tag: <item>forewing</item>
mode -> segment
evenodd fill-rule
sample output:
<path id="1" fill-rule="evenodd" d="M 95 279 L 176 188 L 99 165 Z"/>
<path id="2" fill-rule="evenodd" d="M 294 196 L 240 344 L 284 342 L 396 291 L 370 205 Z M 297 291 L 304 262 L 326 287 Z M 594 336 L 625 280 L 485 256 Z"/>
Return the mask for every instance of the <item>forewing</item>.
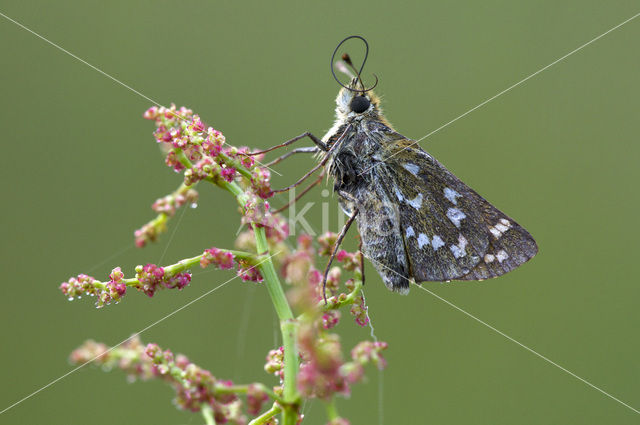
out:
<path id="1" fill-rule="evenodd" d="M 400 225 L 409 262 L 410 272 L 415 281 L 480 280 L 501 275 L 519 266 L 537 253 L 536 243 L 527 231 L 463 183 L 436 160 L 410 140 L 402 138 L 393 141 L 385 147 L 387 157 L 377 167 L 388 192 L 397 202 L 400 215 Z"/>

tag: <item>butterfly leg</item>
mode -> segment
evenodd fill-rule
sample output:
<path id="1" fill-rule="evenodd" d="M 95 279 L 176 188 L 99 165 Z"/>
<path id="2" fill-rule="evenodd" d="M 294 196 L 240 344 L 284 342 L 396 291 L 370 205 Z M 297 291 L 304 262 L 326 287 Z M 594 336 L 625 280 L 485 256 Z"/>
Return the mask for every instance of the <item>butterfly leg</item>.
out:
<path id="1" fill-rule="evenodd" d="M 319 174 L 319 175 L 317 179 L 308 186 L 291 201 L 274 211 L 273 210 L 273 214 L 279 213 L 283 211 L 291 205 L 296 202 L 310 190 L 321 182 L 324 176 L 324 171 Z"/>
<path id="2" fill-rule="evenodd" d="M 252 156 L 267 153 L 276 149 L 288 146 L 306 137 L 309 137 L 319 149 L 326 152 L 328 148 L 325 143 L 310 132 L 306 132 L 302 134 L 286 141 L 280 144 L 264 150 L 244 154 L 247 156 Z"/>
<path id="3" fill-rule="evenodd" d="M 326 292 L 326 283 L 329 271 L 332 263 L 334 259 L 337 254 L 339 247 L 347 232 L 353 222 L 358 214 L 358 210 L 355 210 L 342 229 L 336 241 L 334 248 L 324 272 L 322 284 L 323 288 L 323 297 L 325 304 L 327 303 Z"/>
<path id="4" fill-rule="evenodd" d="M 315 153 L 319 152 L 319 147 L 303 147 L 294 149 L 264 165 L 265 167 L 269 167 L 277 164 L 287 158 L 295 154 L 302 153 Z"/>
<path id="5" fill-rule="evenodd" d="M 324 166 L 324 162 L 320 163 L 314 167 L 295 183 L 291 185 L 281 189 L 275 190 L 272 192 L 276 193 L 280 193 L 288 191 L 296 187 L 303 182 L 314 173 L 319 169 L 323 167 Z"/>
<path id="6" fill-rule="evenodd" d="M 340 137 L 331 147 L 327 149 L 326 154 L 320 162 L 295 183 L 287 187 L 272 191 L 275 193 L 280 193 L 285 192 L 297 186 L 318 170 L 319 168 L 324 167 L 327 162 L 331 156 L 331 154 L 341 143 L 351 126 L 349 124 Z"/>

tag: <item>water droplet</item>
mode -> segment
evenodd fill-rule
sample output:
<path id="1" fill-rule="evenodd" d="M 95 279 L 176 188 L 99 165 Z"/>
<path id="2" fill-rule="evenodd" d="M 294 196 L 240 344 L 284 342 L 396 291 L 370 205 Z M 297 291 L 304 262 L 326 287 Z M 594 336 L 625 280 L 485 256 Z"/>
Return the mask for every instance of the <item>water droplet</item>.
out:
<path id="1" fill-rule="evenodd" d="M 191 203 L 190 206 L 193 210 L 194 209 L 198 207 L 198 204 L 194 202 L 195 203 Z"/>
<path id="2" fill-rule="evenodd" d="M 68 297 L 69 302 L 70 301 L 73 301 L 74 299 L 74 297 L 70 296 L 72 297 Z"/>

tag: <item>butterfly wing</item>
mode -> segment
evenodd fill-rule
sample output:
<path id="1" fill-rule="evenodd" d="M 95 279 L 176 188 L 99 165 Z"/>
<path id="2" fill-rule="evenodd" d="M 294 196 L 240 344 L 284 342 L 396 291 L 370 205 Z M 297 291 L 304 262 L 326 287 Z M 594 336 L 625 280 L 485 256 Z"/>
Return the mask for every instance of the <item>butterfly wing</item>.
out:
<path id="1" fill-rule="evenodd" d="M 386 145 L 384 150 L 386 156 L 376 167 L 389 197 L 393 196 L 398 207 L 401 231 L 409 265 L 409 274 L 417 281 L 481 280 L 498 276 L 511 271 L 537 254 L 537 245 L 529 233 L 512 219 L 504 214 L 467 186 L 414 142 L 400 136 Z"/>
<path id="2" fill-rule="evenodd" d="M 356 204 L 358 213 L 356 220 L 362 244 L 362 250 L 365 257 L 369 259 L 376 269 L 387 287 L 391 290 L 405 294 L 409 293 L 410 271 L 409 262 L 405 250 L 401 226 L 400 211 L 396 203 L 390 199 L 382 181 L 373 181 L 350 194 L 339 192 L 344 201 L 340 203 L 352 205 L 345 208 L 348 214 L 352 214 Z"/>

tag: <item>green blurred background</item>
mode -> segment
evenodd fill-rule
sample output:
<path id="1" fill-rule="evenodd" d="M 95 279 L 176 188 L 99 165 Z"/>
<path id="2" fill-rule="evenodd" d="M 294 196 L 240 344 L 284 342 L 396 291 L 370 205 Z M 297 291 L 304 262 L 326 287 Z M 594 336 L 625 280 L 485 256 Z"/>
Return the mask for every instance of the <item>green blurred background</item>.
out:
<path id="1" fill-rule="evenodd" d="M 388 118 L 406 137 L 421 137 L 640 11 L 637 1 L 597 1 L 317 2 L 313 3 L 166 1 L 1 1 L 0 11 L 162 104 L 188 105 L 225 134 L 231 144 L 267 147 L 308 130 L 320 136 L 332 123 L 336 87 L 327 64 L 335 44 L 347 35 L 362 34 L 370 41 L 371 53 L 364 75 L 376 73 Z M 639 21 L 631 22 L 420 143 L 472 187 L 528 228 L 538 241 L 541 253 L 532 261 L 506 277 L 479 284 L 426 284 L 429 289 L 636 408 L 640 407 L 638 245 L 640 94 Z M 231 277 L 232 273 L 197 271 L 191 286 L 181 292 L 162 292 L 152 300 L 133 292 L 123 303 L 96 310 L 89 299 L 70 303 L 56 290 L 60 282 L 83 271 L 102 278 L 117 264 L 130 274 L 136 263 L 171 262 L 213 246 L 231 246 L 238 220 L 233 202 L 224 192 L 203 187 L 199 206 L 170 223 L 176 233 L 143 250 L 133 248 L 131 232 L 153 216 L 150 203 L 179 185 L 179 177 L 164 166 L 151 133 L 154 126 L 140 116 L 150 103 L 0 16 L 0 84 L 2 144 L 1 295 L 0 410 L 71 370 L 66 355 L 89 337 L 113 345 Z M 377 337 L 390 343 L 383 383 L 384 424 L 638 424 L 639 415 L 419 289 L 404 297 L 389 292 L 368 264 L 367 296 Z M 265 289 L 235 281 L 142 334 L 141 338 L 185 354 L 223 379 L 273 382 L 262 369 L 266 353 L 278 340 L 275 317 Z M 199 424 L 203 418 L 171 406 L 172 389 L 159 382 L 128 384 L 123 374 L 85 367 L 1 415 L 0 423 Z M 339 400 L 339 411 L 355 424 L 378 424 L 379 375 L 369 369 L 369 383 L 356 385 L 349 400 Z M 293 181 L 314 163 L 309 157 L 283 163 L 273 183 L 277 187 Z M 370 333 L 346 320 L 340 326 L 345 351 Z M 308 424 L 325 424 L 324 405 L 317 401 L 304 406 Z M 319 230 L 321 226 L 320 189 L 306 199 L 319 203 L 306 217 Z M 330 197 L 331 227 L 337 231 L 337 205 Z M 358 63 L 361 47 L 354 43 L 349 49 Z"/>

